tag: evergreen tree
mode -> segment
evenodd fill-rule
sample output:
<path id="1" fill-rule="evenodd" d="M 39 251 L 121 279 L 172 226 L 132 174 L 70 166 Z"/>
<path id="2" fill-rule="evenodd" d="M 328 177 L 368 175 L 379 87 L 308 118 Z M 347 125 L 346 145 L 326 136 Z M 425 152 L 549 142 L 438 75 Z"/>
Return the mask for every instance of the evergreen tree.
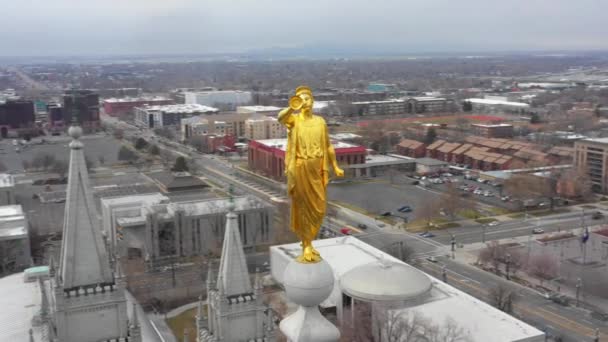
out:
<path id="1" fill-rule="evenodd" d="M 189 169 L 186 161 L 184 157 L 182 156 L 180 156 L 176 158 L 172 171 L 177 172 L 181 172 L 188 171 Z"/>
<path id="2" fill-rule="evenodd" d="M 536 113 L 532 113 L 531 117 L 530 118 L 530 123 L 532 124 L 536 124 L 541 122 L 539 115 Z"/>
<path id="3" fill-rule="evenodd" d="M 430 144 L 434 142 L 437 136 L 437 134 L 434 128 L 429 128 L 431 129 L 428 129 L 425 139 L 425 143 L 428 144 Z"/>

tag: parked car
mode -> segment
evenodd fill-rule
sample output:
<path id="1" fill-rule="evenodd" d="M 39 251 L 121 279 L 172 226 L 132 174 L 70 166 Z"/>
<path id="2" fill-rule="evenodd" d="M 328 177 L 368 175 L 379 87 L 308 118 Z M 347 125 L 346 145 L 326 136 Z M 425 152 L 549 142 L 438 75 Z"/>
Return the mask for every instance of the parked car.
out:
<path id="1" fill-rule="evenodd" d="M 435 263 L 437 262 L 437 258 L 434 256 L 430 256 L 425 259 L 430 262 Z"/>
<path id="2" fill-rule="evenodd" d="M 569 304 L 570 299 L 567 296 L 559 294 L 552 294 L 550 298 L 552 301 L 556 303 L 564 306 L 568 306 Z"/>
<path id="3" fill-rule="evenodd" d="M 393 214 L 389 211 L 383 213 L 379 216 L 387 217 L 392 215 Z"/>
<path id="4" fill-rule="evenodd" d="M 597 211 L 593 213 L 592 218 L 593 219 L 595 220 L 600 219 L 604 217 L 603 213 L 599 211 Z"/>
<path id="5" fill-rule="evenodd" d="M 351 229 L 347 227 L 345 227 L 340 229 L 340 232 L 345 235 L 352 235 L 352 233 L 353 233 Z"/>
<path id="6" fill-rule="evenodd" d="M 544 230 L 541 228 L 535 228 L 532 230 L 533 234 L 540 234 L 544 233 Z"/>
<path id="7" fill-rule="evenodd" d="M 360 223 L 356 226 L 361 229 L 365 230 L 369 227 L 365 224 Z"/>
<path id="8" fill-rule="evenodd" d="M 499 222 L 501 221 L 493 221 L 488 224 L 490 226 L 496 226 L 501 223 Z"/>
<path id="9" fill-rule="evenodd" d="M 405 205 L 396 210 L 403 213 L 407 212 L 411 212 L 412 210 L 412 209 L 409 205 Z"/>
<path id="10" fill-rule="evenodd" d="M 593 310 L 595 311 L 591 311 L 591 314 L 590 314 L 592 318 L 602 321 L 608 321 L 608 314 L 603 312 L 597 311 Z"/>
<path id="11" fill-rule="evenodd" d="M 509 201 L 510 197 L 508 196 L 504 196 L 500 198 L 502 199 L 500 200 L 505 201 Z"/>

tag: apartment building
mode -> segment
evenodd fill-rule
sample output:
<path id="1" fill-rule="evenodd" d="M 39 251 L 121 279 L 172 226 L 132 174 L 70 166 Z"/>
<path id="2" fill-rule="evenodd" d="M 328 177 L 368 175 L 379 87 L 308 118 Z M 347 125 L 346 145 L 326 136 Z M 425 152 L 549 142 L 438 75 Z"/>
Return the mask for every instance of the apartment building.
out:
<path id="1" fill-rule="evenodd" d="M 575 143 L 575 151 L 574 164 L 577 170 L 587 173 L 590 178 L 593 192 L 608 193 L 608 138 L 598 138 L 596 139 L 586 139 L 580 140 Z"/>

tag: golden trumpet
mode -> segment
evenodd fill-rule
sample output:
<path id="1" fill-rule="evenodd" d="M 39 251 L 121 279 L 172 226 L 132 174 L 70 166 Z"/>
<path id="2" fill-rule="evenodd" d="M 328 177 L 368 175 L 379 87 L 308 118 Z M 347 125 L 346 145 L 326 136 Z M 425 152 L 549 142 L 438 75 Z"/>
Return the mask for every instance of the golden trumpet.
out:
<path id="1" fill-rule="evenodd" d="M 304 102 L 301 97 L 297 96 L 293 96 L 290 98 L 288 103 L 290 108 L 293 110 L 300 110 L 302 107 L 304 103 Z"/>

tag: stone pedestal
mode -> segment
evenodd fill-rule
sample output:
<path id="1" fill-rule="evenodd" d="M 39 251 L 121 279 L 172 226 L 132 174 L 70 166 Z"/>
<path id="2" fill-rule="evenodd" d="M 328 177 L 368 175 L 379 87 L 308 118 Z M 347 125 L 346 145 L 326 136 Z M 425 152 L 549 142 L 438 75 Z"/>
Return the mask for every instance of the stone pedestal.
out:
<path id="1" fill-rule="evenodd" d="M 340 334 L 337 328 L 319 313 L 318 305 L 330 295 L 333 289 L 334 281 L 333 273 L 328 263 L 324 261 L 312 264 L 303 264 L 293 260 L 285 268 L 283 280 L 287 298 L 293 302 L 299 305 L 298 310 L 280 322 L 280 331 L 292 342 L 331 342 L 338 341 Z"/>

